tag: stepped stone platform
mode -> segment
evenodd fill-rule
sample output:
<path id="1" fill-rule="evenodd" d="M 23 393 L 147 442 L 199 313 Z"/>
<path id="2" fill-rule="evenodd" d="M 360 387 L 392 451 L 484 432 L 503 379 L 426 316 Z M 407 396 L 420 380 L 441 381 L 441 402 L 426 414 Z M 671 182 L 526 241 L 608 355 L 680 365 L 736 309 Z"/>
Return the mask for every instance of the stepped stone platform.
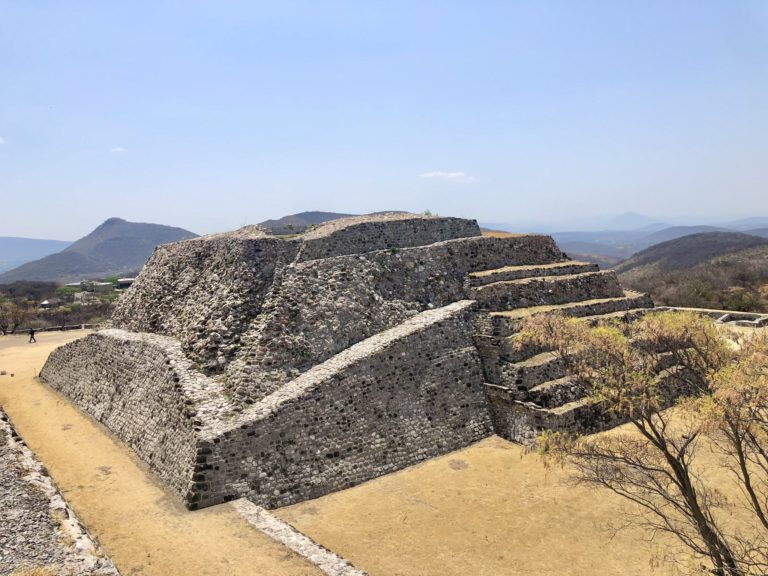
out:
<path id="1" fill-rule="evenodd" d="M 630 320 L 654 305 L 646 295 L 622 291 L 613 272 L 601 272 L 593 265 L 569 260 L 549 236 L 484 237 L 474 220 L 396 213 L 332 221 L 296 237 L 278 237 L 252 226 L 230 233 L 212 235 L 158 247 L 115 310 L 111 326 L 53 352 L 40 376 L 124 441 L 193 509 L 245 497 L 268 509 L 327 494 L 464 446 L 495 433 L 516 441 L 528 441 L 545 428 L 592 431 L 611 424 L 582 400 L 583 390 L 569 382 L 555 358 L 543 350 L 518 350 L 513 344 L 521 319 L 532 314 L 557 312 L 594 321 L 602 316 Z"/>

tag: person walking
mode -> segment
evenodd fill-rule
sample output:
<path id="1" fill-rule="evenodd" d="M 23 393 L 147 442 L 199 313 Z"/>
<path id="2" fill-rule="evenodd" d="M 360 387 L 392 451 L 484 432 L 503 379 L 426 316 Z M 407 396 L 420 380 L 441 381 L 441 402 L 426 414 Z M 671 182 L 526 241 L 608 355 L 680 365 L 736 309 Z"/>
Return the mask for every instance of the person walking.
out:
<path id="1" fill-rule="evenodd" d="M 29 331 L 29 343 L 36 343 L 35 335 L 35 331 L 34 328 L 30 328 Z"/>

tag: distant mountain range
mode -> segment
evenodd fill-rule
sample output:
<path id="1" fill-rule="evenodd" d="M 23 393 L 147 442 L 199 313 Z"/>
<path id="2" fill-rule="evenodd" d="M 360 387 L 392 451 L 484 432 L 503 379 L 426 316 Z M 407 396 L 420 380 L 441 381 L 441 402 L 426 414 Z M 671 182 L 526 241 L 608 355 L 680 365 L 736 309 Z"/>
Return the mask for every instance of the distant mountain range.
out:
<path id="1" fill-rule="evenodd" d="M 332 220 L 354 216 L 359 216 L 359 214 L 338 213 L 315 211 L 309 211 L 286 216 L 275 220 L 267 220 L 259 223 L 259 225 L 267 229 L 273 234 L 278 235 L 295 234 L 303 232 L 311 226 L 320 224 Z M 391 213 L 393 211 L 387 211 L 383 212 L 374 212 L 369 215 L 371 215 Z"/>
<path id="2" fill-rule="evenodd" d="M 634 212 L 586 218 L 576 218 L 560 221 L 543 221 L 481 222 L 481 226 L 492 229 L 521 233 L 528 232 L 550 234 L 560 234 L 576 231 L 598 233 L 609 231 L 650 233 L 667 228 L 679 226 L 695 226 L 704 225 L 736 231 L 745 231 L 768 227 L 768 216 L 751 217 L 734 220 L 707 220 L 688 217 L 680 218 L 656 218 Z"/>
<path id="3" fill-rule="evenodd" d="M 157 245 L 195 237 L 198 235 L 183 229 L 156 224 L 134 223 L 117 218 L 110 218 L 86 236 L 67 246 L 63 250 L 24 264 L 0 274 L 0 283 L 5 284 L 21 280 L 50 281 L 65 283 L 88 279 L 131 275 L 139 271 Z"/>
<path id="4" fill-rule="evenodd" d="M 68 247 L 72 243 L 67 241 L 35 239 L 11 237 L 0 237 L 0 273 L 17 267 L 24 263 L 58 252 Z"/>
<path id="5" fill-rule="evenodd" d="M 338 213 L 314 211 L 310 211 L 286 216 L 278 219 L 262 221 L 259 225 L 270 230 L 274 234 L 279 235 L 299 233 L 305 231 L 309 226 L 320 224 L 327 221 L 352 216 L 353 214 Z"/>

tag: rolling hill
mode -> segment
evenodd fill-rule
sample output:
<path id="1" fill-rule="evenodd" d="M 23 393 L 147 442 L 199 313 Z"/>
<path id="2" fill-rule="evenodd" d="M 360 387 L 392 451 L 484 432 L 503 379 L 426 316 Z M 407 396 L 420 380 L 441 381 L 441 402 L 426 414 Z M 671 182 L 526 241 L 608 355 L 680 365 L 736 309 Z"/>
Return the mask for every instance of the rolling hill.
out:
<path id="1" fill-rule="evenodd" d="M 68 247 L 72 243 L 67 241 L 36 239 L 12 237 L 0 237 L 0 272 L 10 270 L 23 264 L 63 250 Z"/>
<path id="2" fill-rule="evenodd" d="M 728 232 L 728 229 L 714 226 L 701 225 L 699 226 L 674 226 L 666 228 L 650 234 L 640 239 L 637 245 L 646 248 L 664 242 L 691 235 L 709 232 Z"/>
<path id="3" fill-rule="evenodd" d="M 736 232 L 705 232 L 686 236 L 657 244 L 639 252 L 616 266 L 615 270 L 621 274 L 644 266 L 654 266 L 666 271 L 676 271 L 685 270 L 719 257 L 733 258 L 737 254 L 746 250 L 762 246 L 768 246 L 768 240 L 748 234 Z"/>
<path id="4" fill-rule="evenodd" d="M 110 218 L 90 233 L 59 252 L 41 258 L 0 274 L 0 283 L 10 283 L 21 280 L 50 281 L 64 283 L 88 279 L 127 275 L 135 273 L 141 268 L 157 245 L 184 239 L 196 237 L 196 234 L 180 228 L 148 223 L 133 223 L 117 218 Z"/>
<path id="5" fill-rule="evenodd" d="M 705 232 L 686 236 L 651 246 L 615 266 L 623 284 L 629 288 L 650 293 L 657 304 L 748 311 L 768 311 L 768 239 L 737 232 Z"/>

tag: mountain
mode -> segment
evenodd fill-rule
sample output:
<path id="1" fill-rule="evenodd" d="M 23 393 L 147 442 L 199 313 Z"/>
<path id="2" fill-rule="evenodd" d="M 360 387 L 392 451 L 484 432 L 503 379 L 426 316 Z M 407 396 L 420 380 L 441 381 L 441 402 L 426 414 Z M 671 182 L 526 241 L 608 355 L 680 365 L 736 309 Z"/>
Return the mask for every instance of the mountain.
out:
<path id="1" fill-rule="evenodd" d="M 60 251 L 68 247 L 72 243 L 67 241 L 36 239 L 12 237 L 0 237 L 0 272 L 12 269 L 26 263 Z"/>
<path id="2" fill-rule="evenodd" d="M 613 247 L 632 245 L 655 231 L 643 228 L 634 230 L 613 230 L 587 231 L 578 231 L 556 232 L 551 234 L 558 243 L 579 242 L 595 243 Z"/>
<path id="3" fill-rule="evenodd" d="M 128 222 L 118 218 L 110 218 L 86 236 L 78 240 L 60 252 L 24 264 L 0 275 L 0 283 L 9 283 L 21 280 L 52 281 L 64 283 L 87 279 L 134 274 L 141 268 L 157 245 L 195 237 L 195 234 L 184 229 L 155 224 Z"/>
<path id="4" fill-rule="evenodd" d="M 279 219 L 267 220 L 260 223 L 260 226 L 267 228 L 274 234 L 278 235 L 283 234 L 293 234 L 302 232 L 312 225 L 316 225 L 331 220 L 352 216 L 354 214 L 337 213 L 314 211 L 311 211 L 285 216 Z"/>
<path id="5" fill-rule="evenodd" d="M 763 228 L 753 229 L 745 231 L 745 233 L 765 238 L 768 238 L 768 227 Z"/>
<path id="6" fill-rule="evenodd" d="M 641 251 L 614 267 L 626 287 L 650 293 L 657 304 L 759 312 L 768 310 L 768 239 L 737 232 L 705 232 L 686 236 L 658 244 Z"/>

